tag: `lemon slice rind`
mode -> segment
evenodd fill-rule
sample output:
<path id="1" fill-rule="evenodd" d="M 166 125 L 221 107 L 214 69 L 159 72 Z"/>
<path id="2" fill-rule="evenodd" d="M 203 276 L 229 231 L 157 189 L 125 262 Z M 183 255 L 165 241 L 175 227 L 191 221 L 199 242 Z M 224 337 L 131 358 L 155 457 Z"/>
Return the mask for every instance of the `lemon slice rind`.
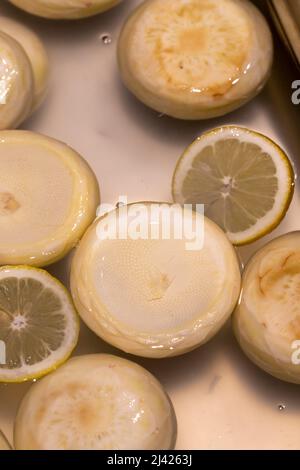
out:
<path id="1" fill-rule="evenodd" d="M 47 288 L 52 290 L 61 302 L 62 306 L 60 313 L 63 313 L 66 321 L 66 325 L 64 329 L 64 340 L 56 351 L 52 351 L 47 358 L 33 365 L 25 364 L 23 359 L 21 368 L 10 369 L 0 365 L 0 382 L 11 383 L 19 383 L 34 379 L 37 379 L 51 372 L 57 368 L 69 358 L 77 344 L 79 333 L 80 322 L 69 293 L 63 284 L 44 270 L 38 268 L 34 268 L 30 266 L 4 266 L 0 268 L 0 287 L 2 280 L 11 277 L 20 279 L 24 278 L 28 278 L 36 280 L 40 282 Z"/>
<path id="2" fill-rule="evenodd" d="M 189 171 L 193 171 L 192 165 L 196 157 L 207 147 L 212 146 L 219 141 L 234 138 L 240 141 L 257 145 L 267 154 L 271 157 L 276 169 L 276 175 L 278 183 L 278 189 L 273 207 L 264 217 L 260 219 L 248 229 L 240 232 L 235 232 L 225 231 L 232 243 L 238 246 L 253 242 L 269 233 L 277 227 L 285 216 L 293 197 L 294 191 L 294 171 L 291 163 L 285 152 L 274 141 L 260 133 L 249 129 L 236 126 L 224 126 L 207 132 L 193 142 L 184 152 L 177 164 L 173 175 L 172 184 L 172 192 L 173 200 L 182 204 L 187 202 L 186 197 L 182 193 L 183 185 Z M 196 200 L 192 202 L 202 204 L 201 200 Z"/>

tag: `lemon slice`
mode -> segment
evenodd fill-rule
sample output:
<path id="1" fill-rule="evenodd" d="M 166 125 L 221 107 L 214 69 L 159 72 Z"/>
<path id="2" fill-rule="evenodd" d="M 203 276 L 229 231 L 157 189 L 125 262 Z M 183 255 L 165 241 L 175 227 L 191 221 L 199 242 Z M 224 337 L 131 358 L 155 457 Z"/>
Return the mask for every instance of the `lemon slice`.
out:
<path id="1" fill-rule="evenodd" d="M 72 358 L 70 361 L 52 374 L 33 385 L 23 400 L 17 414 L 14 433 L 15 449 L 22 450 L 156 450 L 162 449 L 167 450 L 174 448 L 176 437 L 176 419 L 172 405 L 159 382 L 147 371 L 133 362 L 110 355 L 100 354 Z"/>
<path id="2" fill-rule="evenodd" d="M 179 355 L 191 350 L 208 341 L 223 325 L 233 311 L 240 292 L 240 270 L 235 251 L 226 236 L 212 221 L 189 209 L 183 210 L 180 205 L 141 203 L 122 207 L 105 215 L 94 223 L 84 236 L 76 251 L 71 270 L 71 290 L 76 307 L 82 318 L 93 331 L 109 343 L 129 353 L 147 357 L 163 357 Z M 145 233 L 134 233 L 135 225 L 144 227 Z M 114 234 L 115 225 L 123 227 L 125 232 Z M 175 233 L 180 226 L 184 227 L 182 233 Z M 105 238 L 106 229 L 112 237 Z M 154 232 L 144 237 L 152 228 Z"/>
<path id="3" fill-rule="evenodd" d="M 0 32 L 0 129 L 15 128 L 27 117 L 32 108 L 33 102 L 33 74 L 31 65 L 28 57 L 24 50 L 18 42 L 7 34 Z"/>
<path id="4" fill-rule="evenodd" d="M 240 303 L 234 315 L 234 330 L 238 341 L 247 356 L 256 364 L 265 371 L 278 378 L 290 382 L 300 384 L 300 324 L 299 311 L 300 253 L 300 232 L 296 231 L 282 236 L 272 241 L 259 250 L 250 261 L 244 273 L 242 294 Z"/>
<path id="5" fill-rule="evenodd" d="M 284 151 L 270 139 L 256 132 L 247 129 L 231 126 L 216 129 L 204 134 L 187 148 L 177 164 L 174 174 L 172 185 L 173 199 L 181 204 L 190 203 L 205 203 L 205 214 L 219 225 L 227 234 L 233 244 L 240 245 L 250 243 L 272 231 L 281 221 L 289 207 L 294 192 L 294 173 L 290 162 Z"/>
<path id="6" fill-rule="evenodd" d="M 31 63 L 33 72 L 34 84 L 33 111 L 43 102 L 48 88 L 49 68 L 49 63 L 47 54 L 43 44 L 35 33 L 25 26 L 18 22 L 6 17 L 0 16 L 0 30 L 14 38 L 24 49 Z"/>
<path id="7" fill-rule="evenodd" d="M 65 361 L 70 355 L 77 343 L 79 331 L 79 321 L 70 297 L 64 286 L 44 270 L 24 266 L 12 267 L 8 266 L 0 268 L 0 339 L 5 358 L 1 358 L 0 371 L 0 382 L 21 382 L 42 376 L 53 370 Z"/>
<path id="8" fill-rule="evenodd" d="M 6 438 L 2 432 L 1 431 L 0 429 L 0 451 L 5 450 L 11 450 L 11 448 Z"/>
<path id="9" fill-rule="evenodd" d="M 92 16 L 105 11 L 120 3 L 123 0 L 48 0 L 9 0 L 11 3 L 27 12 L 35 15 L 52 19 L 77 19 Z"/>
<path id="10" fill-rule="evenodd" d="M 245 0 L 147 0 L 140 5 L 129 18 L 124 27 L 120 36 L 118 48 L 119 66 L 124 83 L 132 93 L 144 103 L 157 111 L 182 119 L 205 119 L 225 114 L 241 106 L 260 92 L 269 75 L 272 63 L 273 51 L 272 37 L 267 22 L 253 4 Z"/>
<path id="11" fill-rule="evenodd" d="M 63 257 L 70 249 L 74 247 L 96 215 L 96 210 L 99 203 L 99 190 L 97 181 L 91 169 L 79 154 L 66 145 L 51 138 L 25 131 L 2 131 L 0 137 L 0 264 L 25 264 L 37 266 L 43 266 L 54 262 Z"/>

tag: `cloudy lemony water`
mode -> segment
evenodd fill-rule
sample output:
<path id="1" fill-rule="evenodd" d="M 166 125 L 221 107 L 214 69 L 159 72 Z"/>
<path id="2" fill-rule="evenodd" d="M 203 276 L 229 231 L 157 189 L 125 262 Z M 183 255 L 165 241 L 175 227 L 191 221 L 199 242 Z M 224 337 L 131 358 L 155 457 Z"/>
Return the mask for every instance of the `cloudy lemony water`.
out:
<path id="1" fill-rule="evenodd" d="M 116 41 L 123 19 L 140 0 L 132 0 L 101 16 L 77 23 L 41 22 L 16 10 L 1 1 L 0 12 L 22 20 L 40 34 L 48 49 L 52 65 L 51 96 L 36 114 L 24 124 L 24 128 L 47 134 L 70 144 L 86 158 L 96 173 L 101 185 L 102 201 L 115 204 L 120 195 L 126 195 L 129 201 L 146 200 L 171 201 L 171 179 L 175 165 L 184 148 L 202 132 L 222 124 L 236 124 L 246 126 L 262 132 L 278 141 L 294 159 L 300 152 L 297 130 L 300 108 L 292 105 L 290 84 L 298 77 L 280 44 L 276 45 L 276 60 L 272 78 L 262 95 L 237 112 L 219 119 L 193 123 L 176 121 L 149 110 L 139 103 L 125 90 L 120 81 L 115 58 Z M 137 358 L 133 360 L 148 368 L 163 383 L 173 402 L 178 420 L 178 449 L 210 448 L 300 448 L 299 426 L 300 412 L 299 388 L 273 379 L 259 370 L 246 359 L 238 348 L 228 325 L 210 343 L 187 355 L 172 359 L 155 361 Z M 30 384 L 0 386 L 0 426 L 11 441 L 13 421 L 18 404 Z M 299 193 L 297 188 L 294 201 L 286 218 L 272 235 L 250 246 L 239 250 L 240 260 L 244 263 L 255 250 L 271 237 L 298 228 Z M 83 327 L 77 353 L 110 352 L 121 354 Z M 69 261 L 65 260 L 50 268 L 51 272 L 66 282 L 68 278 Z M 99 37 L 110 34 L 111 42 L 106 45 Z"/>

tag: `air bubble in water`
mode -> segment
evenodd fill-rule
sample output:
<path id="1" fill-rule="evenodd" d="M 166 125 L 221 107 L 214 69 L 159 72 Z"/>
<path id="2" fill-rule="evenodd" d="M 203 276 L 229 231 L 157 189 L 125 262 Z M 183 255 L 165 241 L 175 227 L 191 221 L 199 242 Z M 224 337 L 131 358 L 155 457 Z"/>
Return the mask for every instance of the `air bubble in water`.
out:
<path id="1" fill-rule="evenodd" d="M 278 407 L 279 412 L 280 411 L 284 411 L 286 409 L 286 405 L 282 404 L 279 404 Z"/>
<path id="2" fill-rule="evenodd" d="M 105 45 L 111 44 L 112 40 L 112 38 L 110 34 L 105 33 L 100 36 L 100 38 Z"/>

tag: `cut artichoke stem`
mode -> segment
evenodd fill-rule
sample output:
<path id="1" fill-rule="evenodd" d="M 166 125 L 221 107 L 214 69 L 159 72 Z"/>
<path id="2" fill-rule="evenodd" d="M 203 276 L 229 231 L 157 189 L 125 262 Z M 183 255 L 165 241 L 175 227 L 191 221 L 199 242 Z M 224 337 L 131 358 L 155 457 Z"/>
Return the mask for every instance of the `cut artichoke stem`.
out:
<path id="1" fill-rule="evenodd" d="M 135 363 L 112 355 L 100 354 L 75 357 L 59 369 L 33 386 L 22 401 L 15 423 L 14 443 L 16 450 L 169 450 L 174 448 L 177 428 L 175 414 L 171 403 L 159 382 L 147 371 Z"/>
<path id="2" fill-rule="evenodd" d="M 206 342 L 217 333 L 233 311 L 240 292 L 240 274 L 238 261 L 234 249 L 225 235 L 213 222 L 196 212 L 167 204 L 156 204 L 146 203 L 123 206 L 95 221 L 83 238 L 76 251 L 71 270 L 71 290 L 78 312 L 89 327 L 104 340 L 125 351 L 137 355 L 148 357 L 163 357 L 179 355 L 191 350 Z M 195 226 L 195 234 L 203 236 L 203 245 L 191 245 L 193 233 L 176 234 L 175 230 L 181 225 L 185 228 Z M 115 218 L 118 227 L 130 227 L 122 234 L 117 234 L 116 239 L 101 239 L 105 230 L 112 233 Z M 141 224 L 145 228 L 150 237 L 136 239 L 131 230 L 135 223 Z M 170 221 L 169 237 L 162 235 L 168 220 Z M 137 222 L 133 214 L 139 213 Z M 174 216 L 170 217 L 170 207 Z"/>
<path id="3" fill-rule="evenodd" d="M 159 112 L 181 119 L 205 119 L 223 115 L 241 106 L 261 91 L 269 75 L 272 63 L 273 51 L 272 37 L 267 22 L 257 8 L 246 0 L 147 0 L 140 5 L 129 18 L 124 27 L 120 36 L 118 48 L 119 66 L 124 83 L 132 93 L 144 103 Z"/>
<path id="4" fill-rule="evenodd" d="M 233 317 L 233 322 L 235 334 L 241 347 L 249 358 L 262 369 L 279 379 L 294 383 L 300 383 L 300 320 L 299 311 L 300 289 L 300 231 L 287 234 L 275 239 L 258 251 L 250 261 L 244 273 L 241 299 Z"/>
<path id="5" fill-rule="evenodd" d="M 51 19 L 78 19 L 92 16 L 108 10 L 119 4 L 122 0 L 47 0 L 8 0 L 14 5 L 31 14 Z"/>

